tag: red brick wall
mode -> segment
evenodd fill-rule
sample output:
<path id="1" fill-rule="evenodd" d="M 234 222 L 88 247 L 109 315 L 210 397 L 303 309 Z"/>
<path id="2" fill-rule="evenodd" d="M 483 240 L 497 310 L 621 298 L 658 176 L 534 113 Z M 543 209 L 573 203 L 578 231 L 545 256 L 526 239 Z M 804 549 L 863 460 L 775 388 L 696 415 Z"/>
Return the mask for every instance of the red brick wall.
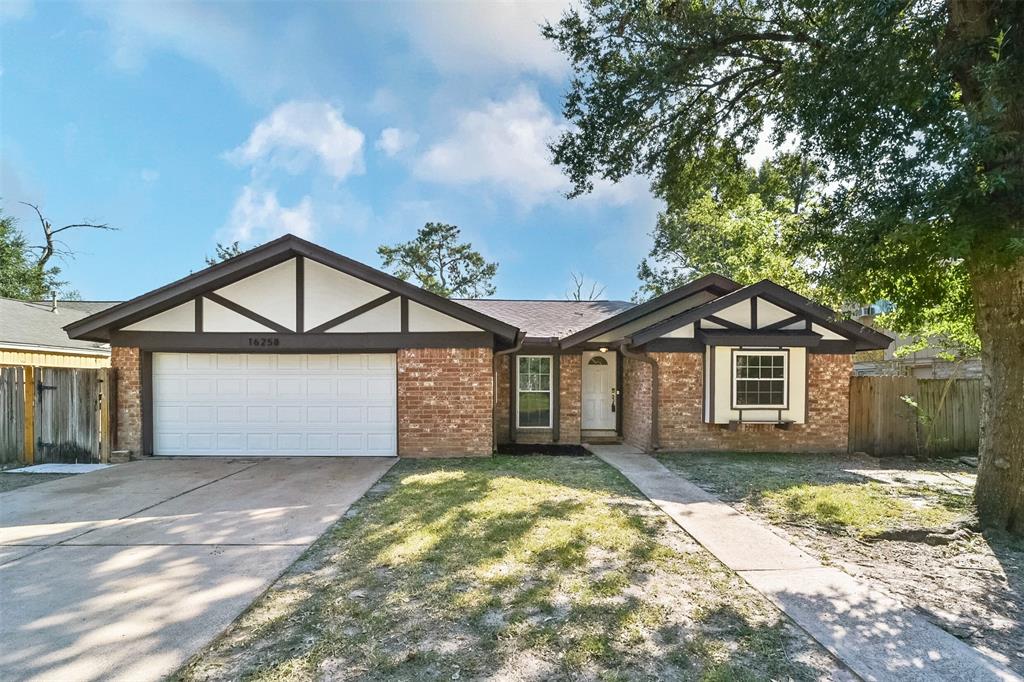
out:
<path id="1" fill-rule="evenodd" d="M 650 449 L 651 421 L 652 369 L 648 363 L 628 357 L 623 357 L 622 385 L 623 402 L 622 435 L 625 442 L 645 450 Z"/>
<path id="2" fill-rule="evenodd" d="M 115 450 L 129 450 L 137 456 L 142 454 L 141 366 L 139 349 L 132 347 L 111 347 L 111 366 L 116 370 L 117 392 L 116 416 L 117 428 L 114 445 Z"/>
<path id="3" fill-rule="evenodd" d="M 559 418 L 560 426 L 559 443 L 579 444 L 581 440 L 582 394 L 582 355 L 578 354 L 560 356 L 560 363 Z"/>
<path id="4" fill-rule="evenodd" d="M 409 457 L 484 456 L 492 453 L 492 349 L 427 348 L 399 350 L 397 354 L 398 378 L 399 455 Z"/>
<path id="5" fill-rule="evenodd" d="M 807 419 L 805 424 L 792 424 L 788 430 L 777 429 L 772 425 L 742 424 L 738 431 L 731 431 L 721 425 L 703 424 L 702 405 L 703 388 L 702 353 L 653 353 L 659 365 L 660 392 L 659 431 L 659 446 L 664 450 L 698 451 L 801 452 L 834 452 L 847 450 L 849 379 L 852 369 L 851 355 L 808 354 Z"/>
<path id="6" fill-rule="evenodd" d="M 581 400 L 582 380 L 581 376 L 582 358 L 580 354 L 560 355 L 559 416 L 560 430 L 558 443 L 579 444 L 581 440 L 581 419 L 582 413 Z M 508 355 L 497 358 L 498 376 L 494 426 L 498 444 L 511 442 L 509 437 L 510 409 L 514 410 L 514 406 L 509 403 L 510 360 Z M 547 444 L 553 442 L 553 431 L 549 429 L 525 429 L 516 431 L 516 443 Z"/>

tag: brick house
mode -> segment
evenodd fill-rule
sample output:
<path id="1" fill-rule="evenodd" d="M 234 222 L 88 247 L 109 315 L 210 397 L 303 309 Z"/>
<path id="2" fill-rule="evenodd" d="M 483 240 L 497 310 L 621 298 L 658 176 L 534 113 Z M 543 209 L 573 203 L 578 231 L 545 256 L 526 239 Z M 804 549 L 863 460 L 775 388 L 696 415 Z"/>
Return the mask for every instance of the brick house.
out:
<path id="1" fill-rule="evenodd" d="M 744 287 L 719 275 L 707 276 L 640 305 L 611 301 L 448 300 L 290 234 L 153 291 L 67 325 L 69 338 L 111 344 L 111 365 L 118 370 L 117 447 L 137 455 L 302 455 L 459 456 L 488 455 L 509 443 L 577 443 L 620 439 L 650 450 L 845 451 L 851 354 L 888 345 L 889 338 L 768 281 Z"/>

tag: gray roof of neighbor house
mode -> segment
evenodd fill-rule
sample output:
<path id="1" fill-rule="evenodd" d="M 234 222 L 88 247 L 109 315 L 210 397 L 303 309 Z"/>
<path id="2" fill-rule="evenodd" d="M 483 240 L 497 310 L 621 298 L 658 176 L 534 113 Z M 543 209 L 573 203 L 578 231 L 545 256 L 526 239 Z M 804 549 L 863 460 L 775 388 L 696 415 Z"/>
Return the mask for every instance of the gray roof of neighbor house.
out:
<path id="1" fill-rule="evenodd" d="M 561 338 L 586 328 L 634 306 L 631 302 L 618 301 L 522 300 L 488 299 L 455 299 L 458 303 L 517 327 L 530 338 Z"/>
<path id="2" fill-rule="evenodd" d="M 64 330 L 64 326 L 115 305 L 117 301 L 57 301 L 55 312 L 52 301 L 30 302 L 0 297 L 0 347 L 11 348 L 35 348 L 57 351 L 61 350 L 110 353 L 107 344 L 97 342 L 70 339 Z"/>

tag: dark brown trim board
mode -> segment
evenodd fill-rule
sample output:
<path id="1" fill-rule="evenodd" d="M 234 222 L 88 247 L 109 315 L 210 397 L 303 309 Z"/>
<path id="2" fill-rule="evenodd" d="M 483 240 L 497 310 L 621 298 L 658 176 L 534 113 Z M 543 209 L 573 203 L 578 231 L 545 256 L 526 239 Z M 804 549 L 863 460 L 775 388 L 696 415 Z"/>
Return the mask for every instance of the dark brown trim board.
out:
<path id="1" fill-rule="evenodd" d="M 241 333 L 208 332 L 199 334 L 187 332 L 115 332 L 110 341 L 112 346 L 125 347 L 137 347 L 143 350 L 166 352 L 281 353 L 328 353 L 391 352 L 406 348 L 492 348 L 494 341 L 493 335 L 486 332 L 422 332 L 403 334 L 398 332 L 380 333 L 361 333 L 285 334 L 268 332 Z"/>
<path id="2" fill-rule="evenodd" d="M 195 332 L 202 332 L 204 324 L 203 316 L 204 312 L 204 299 L 201 295 L 194 299 L 195 318 L 194 327 Z"/>
<path id="3" fill-rule="evenodd" d="M 560 397 L 560 389 L 561 385 L 560 378 L 560 354 L 556 353 L 552 357 L 552 375 L 551 379 L 552 389 L 551 407 L 552 441 L 557 444 L 560 439 L 560 408 L 561 404 Z"/>
<path id="4" fill-rule="evenodd" d="M 706 345 L 697 339 L 679 338 L 668 338 L 666 339 L 656 339 L 645 344 L 641 349 L 647 352 L 703 352 Z"/>
<path id="5" fill-rule="evenodd" d="M 305 259 L 299 255 L 296 259 L 295 275 L 296 273 L 296 311 L 295 315 L 296 323 L 296 333 L 303 333 L 305 330 L 304 305 L 304 267 Z"/>
<path id="6" fill-rule="evenodd" d="M 716 330 L 703 329 L 696 332 L 697 339 L 706 345 L 719 346 L 750 346 L 777 347 L 781 346 L 798 347 L 815 347 L 823 340 L 820 334 L 803 332 L 780 332 L 768 333 L 748 331 Z"/>
<path id="7" fill-rule="evenodd" d="M 345 322 L 355 318 L 399 296 L 393 293 L 389 293 L 368 302 L 309 330 L 308 333 L 323 333 Z M 407 331 L 407 324 L 403 324 L 401 328 L 403 332 Z"/>
<path id="8" fill-rule="evenodd" d="M 142 441 L 141 446 L 143 455 L 153 455 L 154 451 L 153 414 L 153 371 L 152 353 L 143 351 L 140 355 L 140 382 L 141 404 Z"/>
<path id="9" fill-rule="evenodd" d="M 620 438 L 622 435 L 623 427 L 624 394 L 623 387 L 623 357 L 621 353 L 617 351 L 615 352 L 616 362 L 616 374 L 615 378 L 616 384 L 616 433 Z M 581 364 L 581 386 L 580 407 L 581 413 L 580 417 L 582 426 L 582 361 Z"/>
<path id="10" fill-rule="evenodd" d="M 402 297 L 400 304 L 400 329 L 403 333 L 407 333 L 409 330 L 409 303 L 408 298 Z"/>
<path id="11" fill-rule="evenodd" d="M 212 292 L 205 293 L 205 298 L 270 329 L 276 332 L 283 333 L 292 333 L 292 330 L 280 324 L 258 314 L 224 297 Z"/>

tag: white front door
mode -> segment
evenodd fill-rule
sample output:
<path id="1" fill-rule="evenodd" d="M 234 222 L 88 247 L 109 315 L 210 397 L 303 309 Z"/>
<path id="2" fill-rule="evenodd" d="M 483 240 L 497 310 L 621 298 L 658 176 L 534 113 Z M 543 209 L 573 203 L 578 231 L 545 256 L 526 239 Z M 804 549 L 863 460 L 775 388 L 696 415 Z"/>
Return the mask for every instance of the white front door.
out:
<path id="1" fill-rule="evenodd" d="M 582 430 L 614 430 L 616 426 L 615 404 L 617 396 L 616 375 L 616 353 L 584 352 L 582 356 Z"/>
<path id="2" fill-rule="evenodd" d="M 396 358 L 394 354 L 251 354 L 153 353 L 152 390 L 154 455 L 228 455 L 283 456 L 396 455 Z"/>

